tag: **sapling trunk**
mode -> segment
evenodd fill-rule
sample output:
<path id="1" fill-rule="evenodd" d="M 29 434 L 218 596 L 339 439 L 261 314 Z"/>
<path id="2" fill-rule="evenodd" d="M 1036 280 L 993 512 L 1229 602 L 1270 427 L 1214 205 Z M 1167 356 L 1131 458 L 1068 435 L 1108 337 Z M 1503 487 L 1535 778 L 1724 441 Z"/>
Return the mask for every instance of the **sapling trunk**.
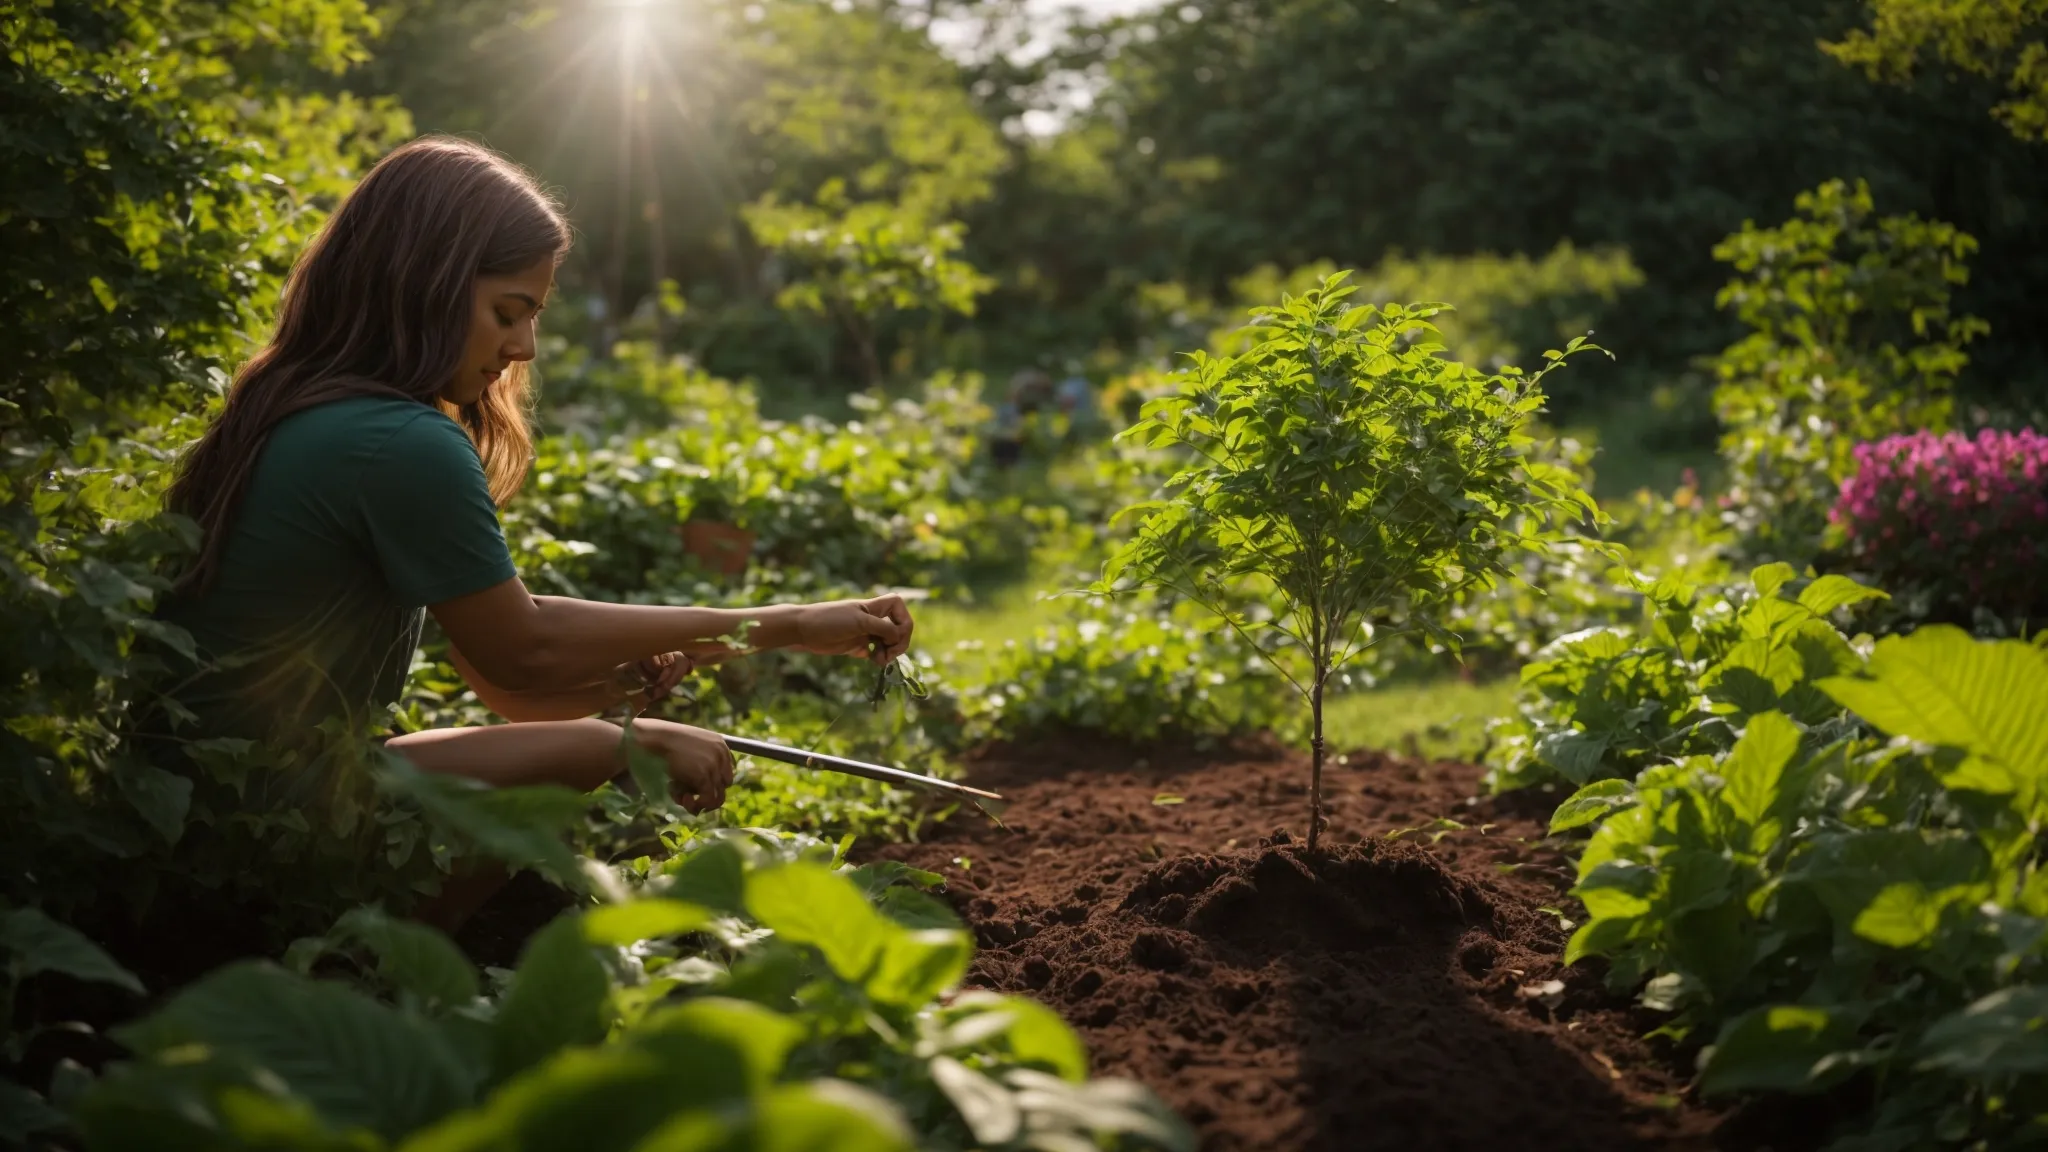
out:
<path id="1" fill-rule="evenodd" d="M 1322 802 L 1322 775 L 1325 752 L 1323 717 L 1323 703 L 1324 685 L 1327 675 L 1327 664 L 1318 658 L 1311 692 L 1312 734 L 1311 820 L 1308 837 L 1308 848 L 1312 852 L 1316 849 L 1323 821 Z"/>

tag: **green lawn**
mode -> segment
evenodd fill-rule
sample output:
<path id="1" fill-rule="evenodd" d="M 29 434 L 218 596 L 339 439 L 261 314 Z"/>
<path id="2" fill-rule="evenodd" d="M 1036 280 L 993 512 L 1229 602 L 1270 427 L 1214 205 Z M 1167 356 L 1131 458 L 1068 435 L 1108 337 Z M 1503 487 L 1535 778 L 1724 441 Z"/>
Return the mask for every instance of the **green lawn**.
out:
<path id="1" fill-rule="evenodd" d="M 1431 679 L 1403 681 L 1337 696 L 1326 705 L 1326 735 L 1332 746 L 1342 749 L 1381 749 L 1445 759 L 1472 759 L 1480 753 L 1487 721 L 1512 712 L 1516 685 L 1512 677 L 1474 685 L 1451 675 Z M 1040 600 L 1041 591 L 1019 583 L 994 591 L 972 605 L 934 602 L 914 605 L 917 647 L 946 655 L 959 676 L 974 676 L 986 652 L 1001 648 L 1005 641 L 1028 642 L 1036 628 L 1057 619 L 1062 609 L 1057 602 Z"/>
<path id="2" fill-rule="evenodd" d="M 1517 683 L 1513 676 L 1476 684 L 1451 676 L 1428 680 L 1396 683 L 1346 694 L 1326 703 L 1325 720 L 1326 740 L 1336 748 L 1372 748 L 1442 759 L 1472 760 L 1481 753 L 1487 721 L 1513 712 Z"/>

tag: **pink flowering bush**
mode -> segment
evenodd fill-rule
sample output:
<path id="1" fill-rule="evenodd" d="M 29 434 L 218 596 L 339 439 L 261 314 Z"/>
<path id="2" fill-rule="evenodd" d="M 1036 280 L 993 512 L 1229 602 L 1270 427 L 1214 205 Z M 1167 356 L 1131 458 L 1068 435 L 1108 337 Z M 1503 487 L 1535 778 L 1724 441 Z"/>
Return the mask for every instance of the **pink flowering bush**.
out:
<path id="1" fill-rule="evenodd" d="M 1961 434 L 1914 433 L 1858 445 L 1854 451 L 1856 472 L 1844 482 L 1830 518 L 1843 535 L 1852 563 L 1922 615 L 1968 621 L 1980 607 L 2006 619 L 2039 620 L 2048 610 L 2048 580 L 2038 567 L 2048 559 L 2048 437 L 2029 429 L 2017 432 L 1985 430 L 1972 439 Z"/>

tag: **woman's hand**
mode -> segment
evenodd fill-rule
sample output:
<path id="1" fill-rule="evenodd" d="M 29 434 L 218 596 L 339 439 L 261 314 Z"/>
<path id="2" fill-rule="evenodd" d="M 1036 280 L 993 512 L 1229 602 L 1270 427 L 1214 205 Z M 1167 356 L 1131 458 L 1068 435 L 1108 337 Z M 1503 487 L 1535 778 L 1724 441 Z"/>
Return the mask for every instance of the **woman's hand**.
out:
<path id="1" fill-rule="evenodd" d="M 892 594 L 865 600 L 842 600 L 803 605 L 796 615 L 796 638 L 791 646 L 805 652 L 824 655 L 862 654 L 879 664 L 893 660 L 907 650 L 915 626 L 902 596 Z"/>
<path id="2" fill-rule="evenodd" d="M 621 666 L 617 673 L 622 684 L 638 685 L 630 690 L 627 698 L 638 707 L 644 708 L 667 698 L 683 677 L 694 670 L 695 664 L 691 657 L 679 652 L 669 652 L 660 655 Z"/>
<path id="3" fill-rule="evenodd" d="M 719 734 L 691 726 L 664 721 L 644 719 L 634 722 L 633 736 L 640 745 L 664 760 L 671 783 L 671 795 L 684 808 L 694 814 L 718 808 L 723 804 L 727 788 L 732 784 L 735 763 L 733 755 Z"/>

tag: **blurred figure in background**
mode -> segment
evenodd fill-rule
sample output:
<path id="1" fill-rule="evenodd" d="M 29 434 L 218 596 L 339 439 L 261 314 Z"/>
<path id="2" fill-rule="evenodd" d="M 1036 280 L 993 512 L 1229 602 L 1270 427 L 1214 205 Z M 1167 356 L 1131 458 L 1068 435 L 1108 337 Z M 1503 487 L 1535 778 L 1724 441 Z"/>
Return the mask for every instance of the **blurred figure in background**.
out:
<path id="1" fill-rule="evenodd" d="M 1053 389 L 1051 376 L 1036 367 L 1019 370 L 1011 379 L 1007 400 L 997 407 L 990 429 L 991 456 L 998 468 L 1007 469 L 1017 464 L 1024 455 L 1027 441 L 1033 439 L 1032 433 L 1039 423 L 1036 416 L 1051 402 Z"/>

